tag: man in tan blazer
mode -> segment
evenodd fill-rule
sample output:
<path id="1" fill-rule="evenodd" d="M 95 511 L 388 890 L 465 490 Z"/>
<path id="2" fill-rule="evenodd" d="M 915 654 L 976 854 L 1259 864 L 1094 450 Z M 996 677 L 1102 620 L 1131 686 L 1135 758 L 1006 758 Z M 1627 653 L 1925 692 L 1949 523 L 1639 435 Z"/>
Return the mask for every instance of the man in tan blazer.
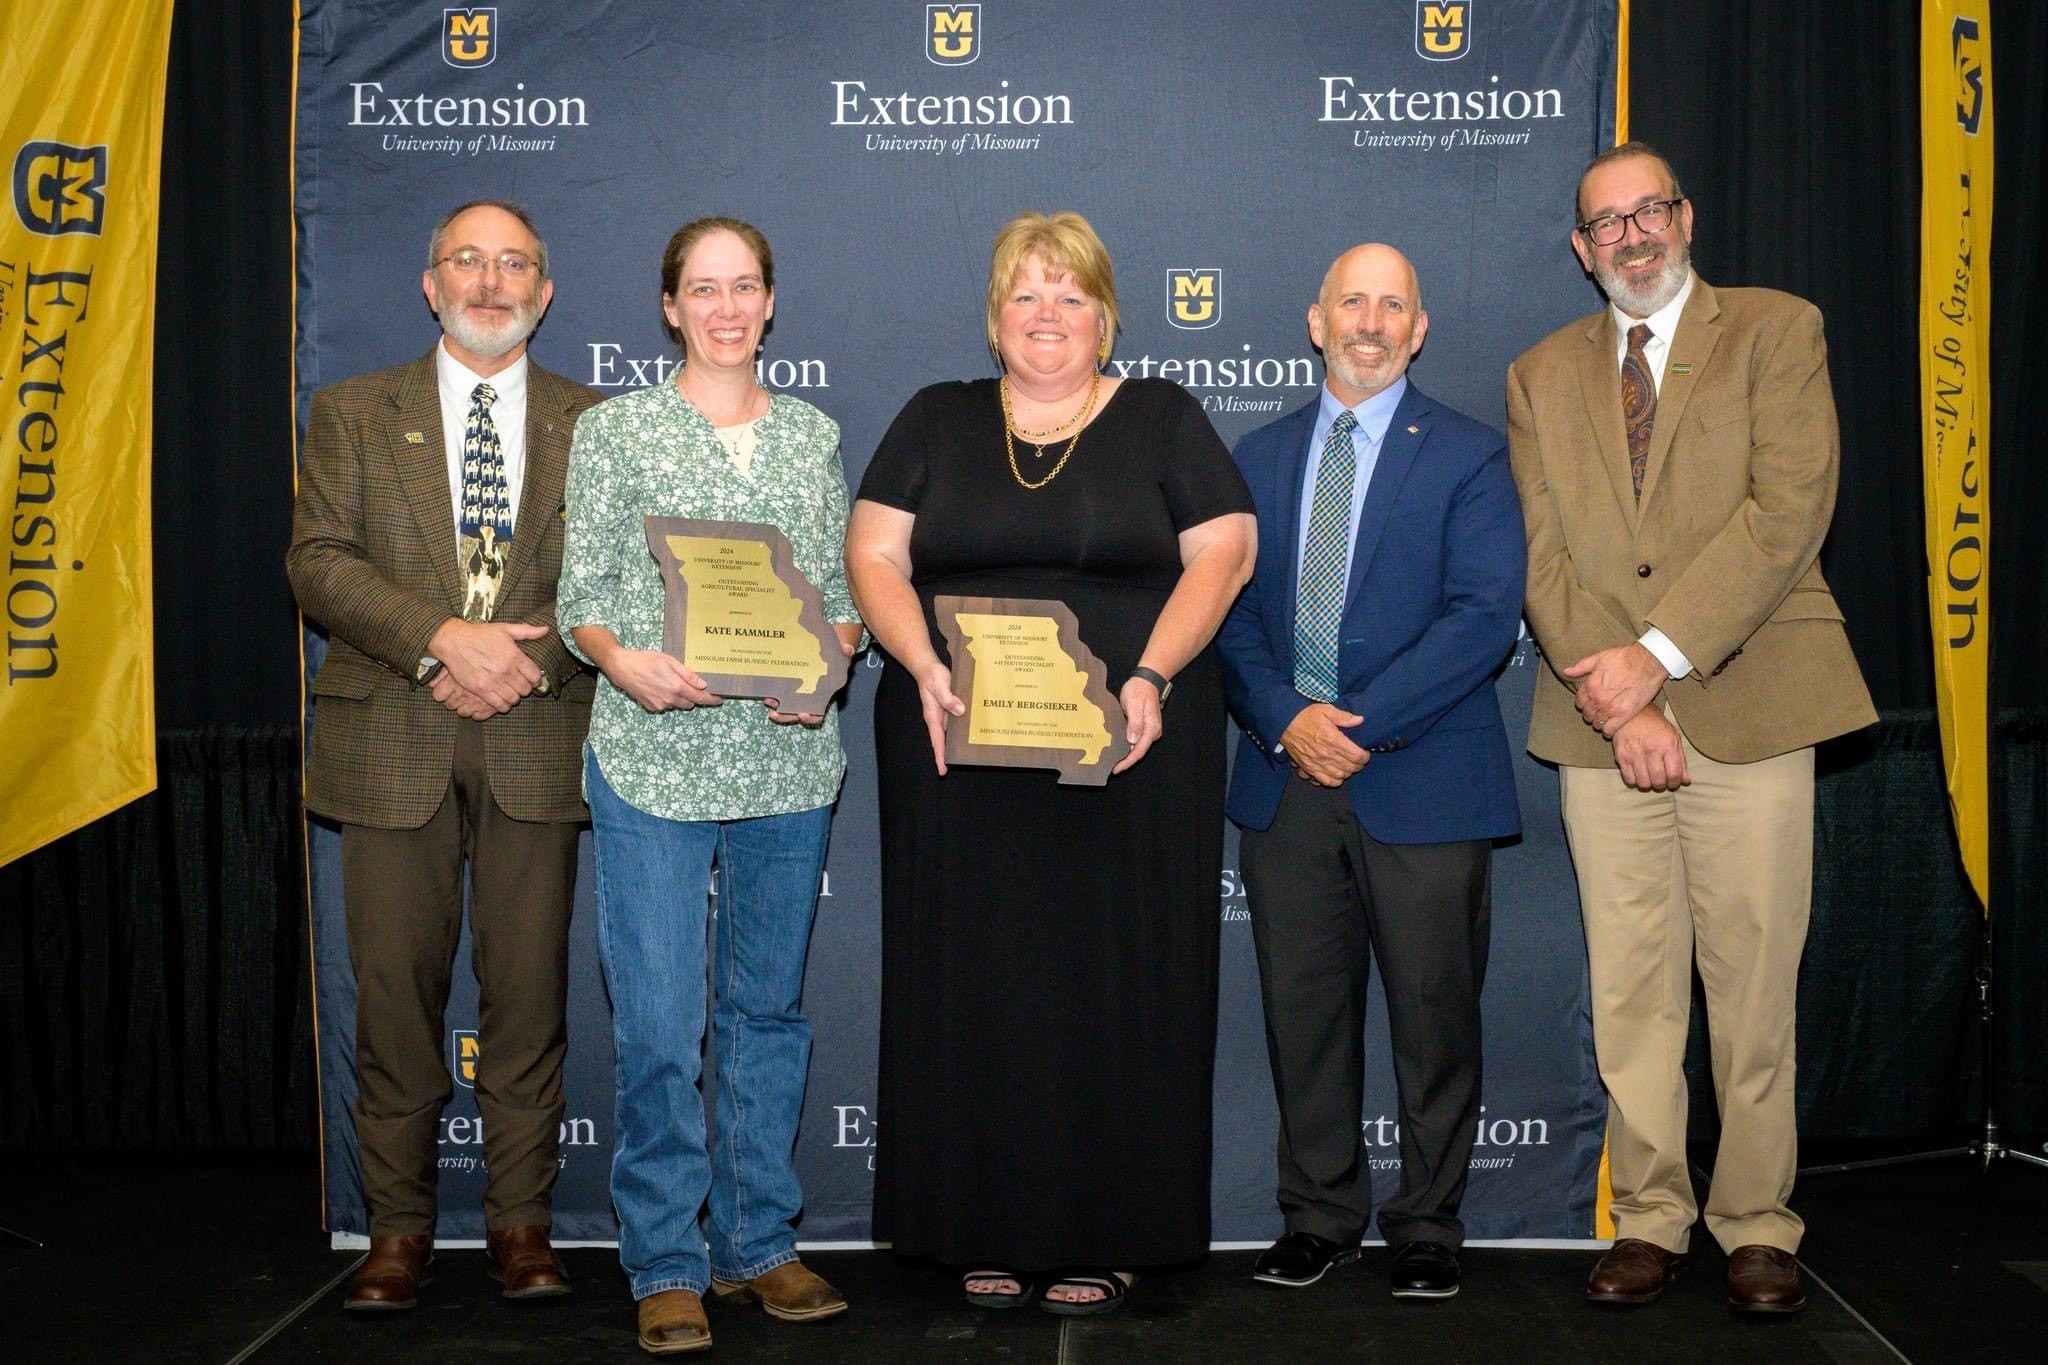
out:
<path id="1" fill-rule="evenodd" d="M 1594 160 L 1580 181 L 1572 246 L 1611 306 L 1548 336 L 1514 362 L 1507 381 L 1510 451 L 1530 542 L 1526 617 L 1549 667 L 1539 678 L 1528 749 L 1560 767 L 1565 825 L 1579 881 L 1589 954 L 1597 1060 L 1610 1100 L 1608 1144 L 1617 1240 L 1589 1277 L 1588 1298 L 1601 1303 L 1648 1303 L 1684 1268 L 1696 1207 L 1687 1166 L 1684 1055 L 1695 960 L 1706 991 L 1714 1081 L 1723 1129 L 1705 1213 L 1708 1230 L 1729 1253 L 1728 1300 L 1739 1311 L 1794 1312 L 1806 1301 L 1794 1254 L 1804 1225 L 1787 1206 L 1796 1164 L 1793 1012 L 1812 889 L 1813 744 L 1876 720 L 1817 557 L 1832 516 L 1840 453 L 1819 312 L 1775 290 L 1711 288 L 1689 266 L 1694 213 L 1668 164 L 1645 144 L 1628 143 Z"/>
<path id="2" fill-rule="evenodd" d="M 527 341 L 552 297 L 546 246 L 523 210 L 494 200 L 461 205 L 435 226 L 422 287 L 444 335 L 421 360 L 331 385 L 312 399 L 287 569 L 302 610 L 330 633 L 330 645 L 311 687 L 315 707 L 305 793 L 309 809 L 341 824 L 347 938 L 357 982 L 355 1115 L 372 1247 L 344 1306 L 370 1310 L 412 1308 L 432 1260 L 439 1113 L 453 1090 L 443 1056 L 443 1020 L 463 906 L 463 863 L 468 860 L 473 964 L 482 998 L 476 1092 L 485 1130 L 487 1251 L 509 1298 L 567 1294 L 569 1281 L 549 1242 L 551 1192 L 558 1165 L 567 945 L 581 821 L 580 758 L 594 686 L 554 629 L 566 461 L 576 416 L 599 395 L 528 362 Z"/>

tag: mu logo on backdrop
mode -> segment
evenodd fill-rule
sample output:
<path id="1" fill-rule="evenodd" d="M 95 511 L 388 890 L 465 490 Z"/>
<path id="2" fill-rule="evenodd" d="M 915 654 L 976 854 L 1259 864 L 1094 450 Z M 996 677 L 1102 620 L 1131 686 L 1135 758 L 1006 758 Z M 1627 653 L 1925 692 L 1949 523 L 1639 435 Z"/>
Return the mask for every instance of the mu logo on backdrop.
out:
<path id="1" fill-rule="evenodd" d="M 1221 269 L 1169 269 L 1168 274 L 1169 321 L 1174 327 L 1193 330 L 1211 327 L 1219 320 L 1221 300 Z"/>
<path id="2" fill-rule="evenodd" d="M 445 61 L 453 67 L 474 68 L 491 64 L 495 60 L 498 29 L 498 8 L 451 8 L 443 10 L 441 51 Z"/>
<path id="3" fill-rule="evenodd" d="M 104 224 L 108 145 L 82 147 L 51 141 L 29 141 L 22 146 L 15 160 L 12 178 L 13 202 L 20 221 L 31 231 L 48 237 L 74 234 L 101 235 Z"/>
<path id="4" fill-rule="evenodd" d="M 476 1030 L 452 1030 L 451 1037 L 450 1071 L 455 1080 L 465 1088 L 474 1088 L 480 1052 L 480 1040 Z"/>
<path id="5" fill-rule="evenodd" d="M 929 5 L 925 7 L 925 52 L 930 61 L 938 65 L 955 66 L 969 64 L 980 56 L 981 4 Z"/>
<path id="6" fill-rule="evenodd" d="M 1425 60 L 1446 61 L 1464 57 L 1470 50 L 1471 0 L 1417 0 L 1415 49 Z"/>

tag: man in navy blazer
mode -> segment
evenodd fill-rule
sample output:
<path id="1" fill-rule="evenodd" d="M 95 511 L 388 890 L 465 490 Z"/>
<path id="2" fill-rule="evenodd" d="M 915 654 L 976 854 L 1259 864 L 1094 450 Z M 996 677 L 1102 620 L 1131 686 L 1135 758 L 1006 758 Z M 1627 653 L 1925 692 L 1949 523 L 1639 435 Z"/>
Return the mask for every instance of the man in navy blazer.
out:
<path id="1" fill-rule="evenodd" d="M 1332 1265 L 1355 1260 L 1371 1210 L 1371 1181 L 1361 1142 L 1366 976 L 1376 949 L 1388 1010 L 1400 1114 L 1401 1190 L 1378 1210 L 1396 1298 L 1442 1299 L 1458 1292 L 1459 1209 L 1480 1106 L 1480 998 L 1489 942 L 1491 841 L 1520 832 L 1512 764 L 1492 681 L 1517 641 L 1527 559 L 1519 504 L 1501 434 L 1427 398 L 1404 375 L 1428 330 L 1413 266 L 1391 246 L 1363 244 L 1332 264 L 1307 322 L 1327 366 L 1319 400 L 1244 437 L 1234 454 L 1255 499 L 1260 541 L 1255 573 L 1218 634 L 1230 708 L 1243 730 L 1226 809 L 1243 831 L 1241 846 L 1279 1111 L 1278 1194 L 1287 1232 L 1257 1263 L 1255 1278 L 1285 1287 L 1312 1284 Z"/>

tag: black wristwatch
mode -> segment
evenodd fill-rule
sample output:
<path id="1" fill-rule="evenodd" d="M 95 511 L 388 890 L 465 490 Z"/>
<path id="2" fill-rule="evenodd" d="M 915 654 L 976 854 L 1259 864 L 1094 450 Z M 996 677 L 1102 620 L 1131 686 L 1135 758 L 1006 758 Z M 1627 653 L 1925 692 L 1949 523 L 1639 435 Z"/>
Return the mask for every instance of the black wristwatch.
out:
<path id="1" fill-rule="evenodd" d="M 1159 692 L 1161 706 L 1165 704 L 1171 696 L 1174 683 L 1151 668 L 1140 665 L 1131 670 L 1131 676 L 1151 683 Z"/>

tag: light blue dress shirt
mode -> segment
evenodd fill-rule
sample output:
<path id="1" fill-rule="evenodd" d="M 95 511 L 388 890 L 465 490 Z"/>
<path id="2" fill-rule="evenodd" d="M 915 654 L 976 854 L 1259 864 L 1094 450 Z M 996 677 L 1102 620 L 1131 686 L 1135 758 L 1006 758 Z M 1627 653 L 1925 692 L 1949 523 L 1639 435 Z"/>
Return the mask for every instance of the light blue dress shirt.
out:
<path id="1" fill-rule="evenodd" d="M 1350 410 L 1357 424 L 1352 433 L 1355 461 L 1345 567 L 1347 585 L 1355 552 L 1357 526 L 1384 437 L 1407 386 L 1405 374 L 1388 387 Z M 1325 442 L 1340 413 L 1347 410 L 1325 384 L 1320 391 L 1320 405 L 1312 431 L 1300 496 L 1295 562 L 1297 585 L 1306 546 L 1312 505 Z"/>

